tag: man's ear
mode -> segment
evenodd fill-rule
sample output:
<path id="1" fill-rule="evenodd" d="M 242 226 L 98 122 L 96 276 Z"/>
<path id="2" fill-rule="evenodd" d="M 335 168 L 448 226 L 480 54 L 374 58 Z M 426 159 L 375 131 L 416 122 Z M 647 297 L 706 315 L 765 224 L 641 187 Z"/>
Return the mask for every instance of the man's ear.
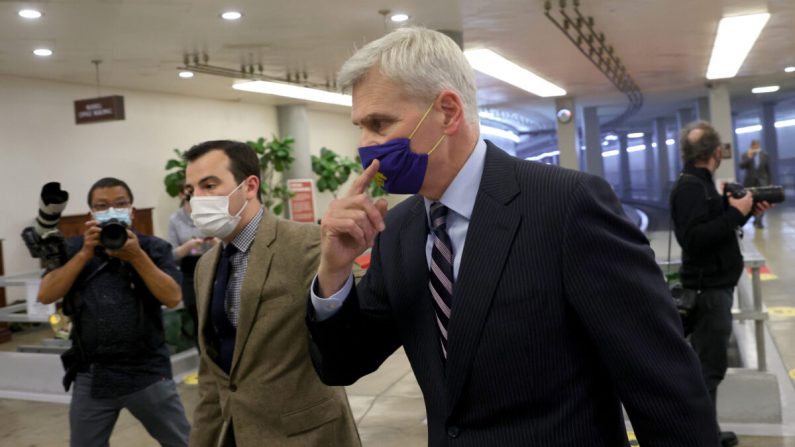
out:
<path id="1" fill-rule="evenodd" d="M 463 103 L 461 99 L 457 93 L 451 90 L 443 90 L 436 99 L 437 105 L 443 113 L 443 121 L 444 133 L 449 136 L 456 133 L 465 119 Z"/>
<path id="2" fill-rule="evenodd" d="M 247 198 L 250 194 L 252 199 L 257 199 L 260 188 L 260 181 L 259 177 L 253 175 L 248 178 L 246 182 Z"/>

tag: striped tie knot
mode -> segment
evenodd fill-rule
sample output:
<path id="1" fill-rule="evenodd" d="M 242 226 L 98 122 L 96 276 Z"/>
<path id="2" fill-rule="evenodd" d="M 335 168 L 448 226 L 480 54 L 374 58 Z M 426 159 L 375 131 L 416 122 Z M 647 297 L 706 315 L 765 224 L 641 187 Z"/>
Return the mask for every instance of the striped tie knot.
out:
<path id="1" fill-rule="evenodd" d="M 433 231 L 435 232 L 439 230 L 446 231 L 446 220 L 448 212 L 448 208 L 440 202 L 433 202 L 430 206 L 430 212 L 431 226 Z"/>

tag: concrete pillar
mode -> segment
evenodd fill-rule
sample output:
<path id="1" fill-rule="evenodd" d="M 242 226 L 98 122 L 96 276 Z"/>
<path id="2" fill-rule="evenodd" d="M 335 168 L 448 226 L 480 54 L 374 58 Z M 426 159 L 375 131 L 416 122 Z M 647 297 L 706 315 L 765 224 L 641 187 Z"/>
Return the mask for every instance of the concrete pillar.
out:
<path id="1" fill-rule="evenodd" d="M 578 158 L 577 133 L 574 98 L 557 98 L 555 101 L 555 107 L 556 113 L 562 109 L 566 109 L 572 112 L 572 118 L 568 122 L 564 123 L 557 119 L 556 120 L 559 157 L 559 166 L 575 170 L 578 170 Z"/>
<path id="2" fill-rule="evenodd" d="M 695 115 L 693 109 L 689 108 L 678 109 L 677 116 L 677 130 L 675 140 L 676 155 L 675 160 L 676 172 L 681 172 L 682 168 L 682 163 L 680 141 L 682 131 L 687 125 L 695 120 Z"/>
<path id="3" fill-rule="evenodd" d="M 655 193 L 657 185 L 655 163 L 655 151 L 652 146 L 653 140 L 653 136 L 651 132 L 645 131 L 643 139 L 645 147 L 644 153 L 646 181 L 645 183 L 646 193 L 645 195 L 648 200 L 654 200 L 656 197 Z"/>
<path id="4" fill-rule="evenodd" d="M 733 133 L 730 94 L 726 83 L 714 83 L 710 89 L 709 96 L 710 121 L 721 137 L 723 142 L 733 142 Z M 714 178 L 718 184 L 721 180 L 730 181 L 734 181 L 737 177 L 735 167 L 732 162 L 722 162 L 718 169 L 714 174 Z"/>
<path id="5" fill-rule="evenodd" d="M 670 182 L 669 159 L 668 147 L 666 143 L 667 135 L 667 126 L 665 118 L 657 118 L 654 122 L 654 142 L 656 143 L 657 161 L 657 171 L 659 194 L 660 200 L 667 200 Z"/>
<path id="6" fill-rule="evenodd" d="M 295 140 L 293 147 L 293 152 L 294 160 L 289 171 L 285 173 L 287 178 L 301 178 L 314 179 L 314 175 L 311 168 L 310 135 L 310 127 L 307 110 L 305 105 L 283 105 L 277 107 L 277 114 L 280 138 L 291 137 Z"/>
<path id="7" fill-rule="evenodd" d="M 776 104 L 773 102 L 763 102 L 760 112 L 760 121 L 763 127 L 762 132 L 762 141 L 760 142 L 763 150 L 767 152 L 769 158 L 769 162 L 771 177 L 771 184 L 779 184 L 778 165 L 779 156 L 777 135 L 777 131 L 775 127 L 775 108 Z"/>
<path id="8" fill-rule="evenodd" d="M 621 190 L 621 196 L 627 198 L 631 198 L 632 186 L 632 182 L 628 151 L 627 150 L 628 144 L 628 140 L 626 132 L 618 132 L 619 152 L 619 166 Z"/>
<path id="9" fill-rule="evenodd" d="M 696 119 L 711 122 L 711 98 L 703 97 L 697 99 L 696 106 Z"/>
<path id="10" fill-rule="evenodd" d="M 598 111 L 596 107 L 585 107 L 583 110 L 583 123 L 585 131 L 586 163 L 587 172 L 604 178 L 604 166 L 603 162 Z"/>

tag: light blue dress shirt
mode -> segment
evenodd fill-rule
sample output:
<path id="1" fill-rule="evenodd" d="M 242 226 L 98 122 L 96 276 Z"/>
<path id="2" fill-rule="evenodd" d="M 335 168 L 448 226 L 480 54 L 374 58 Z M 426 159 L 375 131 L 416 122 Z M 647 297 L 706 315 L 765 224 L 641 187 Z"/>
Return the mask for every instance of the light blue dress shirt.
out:
<path id="1" fill-rule="evenodd" d="M 467 161 L 443 194 L 439 201 L 449 209 L 447 219 L 447 231 L 453 246 L 454 263 L 453 268 L 454 279 L 457 279 L 468 228 L 484 168 L 486 151 L 486 145 L 483 140 L 479 140 Z M 350 276 L 343 287 L 338 292 L 327 298 L 321 298 L 315 294 L 317 277 L 313 281 L 311 291 L 311 299 L 318 321 L 322 321 L 331 317 L 338 311 L 353 286 L 353 277 Z M 429 232 L 426 242 L 425 250 L 427 263 L 430 269 L 431 255 L 433 244 L 433 234 Z M 425 198 L 426 217 L 430 229 L 429 210 L 430 206 L 433 201 Z"/>

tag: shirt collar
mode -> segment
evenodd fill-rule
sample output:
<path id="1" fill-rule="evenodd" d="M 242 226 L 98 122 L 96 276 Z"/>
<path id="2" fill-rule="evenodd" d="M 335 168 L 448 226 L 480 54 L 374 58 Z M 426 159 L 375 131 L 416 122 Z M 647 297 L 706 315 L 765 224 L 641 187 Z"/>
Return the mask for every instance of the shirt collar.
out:
<path id="1" fill-rule="evenodd" d="M 238 250 L 239 252 L 244 253 L 248 251 L 255 238 L 258 226 L 264 214 L 264 208 L 261 206 L 257 214 L 252 219 L 231 242 Z"/>
<path id="2" fill-rule="evenodd" d="M 484 168 L 486 151 L 486 144 L 484 140 L 480 139 L 464 165 L 443 194 L 439 201 L 448 208 L 468 220 L 470 220 Z M 430 204 L 435 202 L 424 197 L 426 215 L 429 215 Z"/>

